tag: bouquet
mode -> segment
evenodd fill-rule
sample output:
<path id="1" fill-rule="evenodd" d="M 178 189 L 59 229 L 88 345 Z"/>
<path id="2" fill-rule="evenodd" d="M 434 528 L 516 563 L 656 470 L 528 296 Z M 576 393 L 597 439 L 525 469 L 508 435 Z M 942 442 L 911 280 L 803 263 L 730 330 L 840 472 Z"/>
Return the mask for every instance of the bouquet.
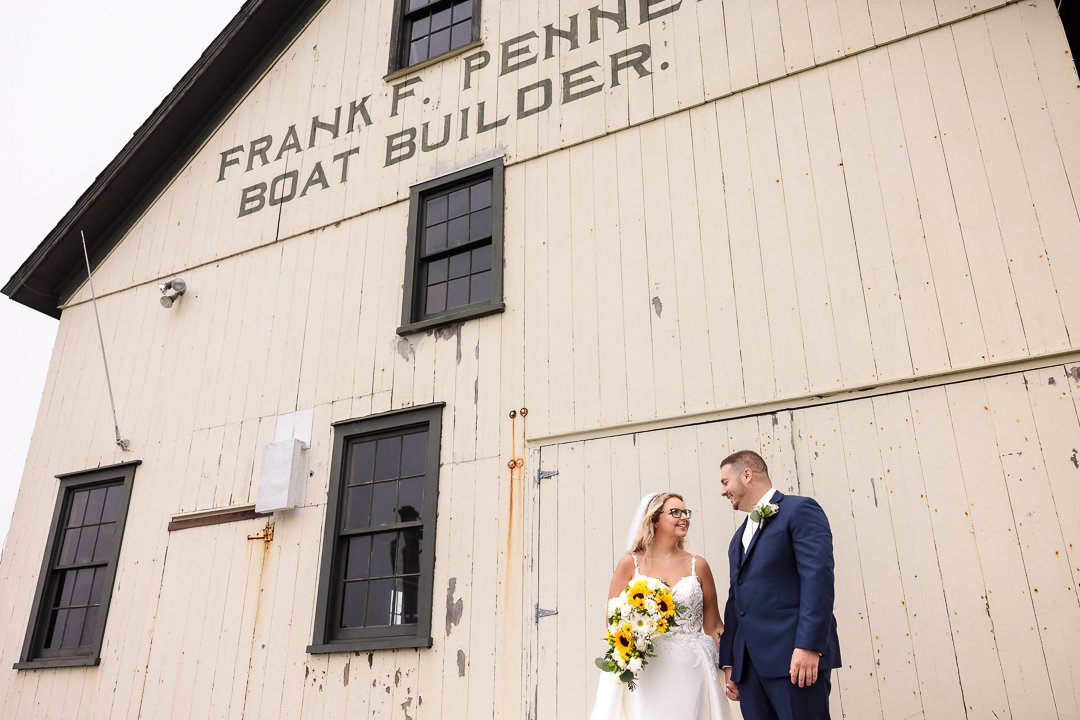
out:
<path id="1" fill-rule="evenodd" d="M 635 690 L 637 674 L 646 666 L 649 657 L 653 655 L 654 639 L 677 625 L 676 615 L 680 608 L 675 605 L 670 588 L 662 581 L 652 578 L 638 578 L 631 581 L 623 592 L 609 601 L 608 606 L 606 639 L 609 647 L 602 657 L 596 658 L 595 663 L 602 671 L 612 673 L 631 690 Z"/>

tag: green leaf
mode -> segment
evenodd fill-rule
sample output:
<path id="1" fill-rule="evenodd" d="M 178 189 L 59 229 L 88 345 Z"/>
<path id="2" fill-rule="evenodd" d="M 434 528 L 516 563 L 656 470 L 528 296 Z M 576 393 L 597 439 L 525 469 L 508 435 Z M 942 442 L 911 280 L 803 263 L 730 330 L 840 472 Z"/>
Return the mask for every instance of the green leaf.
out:
<path id="1" fill-rule="evenodd" d="M 756 507 L 750 514 L 750 518 L 752 522 L 756 523 L 760 523 L 762 518 L 761 513 Z"/>

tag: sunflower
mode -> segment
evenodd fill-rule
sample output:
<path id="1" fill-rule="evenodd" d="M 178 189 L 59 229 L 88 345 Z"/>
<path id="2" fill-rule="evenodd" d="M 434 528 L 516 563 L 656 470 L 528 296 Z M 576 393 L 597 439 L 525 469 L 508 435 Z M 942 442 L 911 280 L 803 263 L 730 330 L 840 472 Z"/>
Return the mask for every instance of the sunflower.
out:
<path id="1" fill-rule="evenodd" d="M 659 592 L 656 598 L 657 609 L 662 616 L 667 617 L 674 615 L 676 608 L 671 593 L 667 590 Z"/>
<path id="2" fill-rule="evenodd" d="M 631 625 L 628 624 L 621 627 L 614 637 L 615 641 L 615 647 L 624 660 L 628 659 L 634 647 L 634 639 Z"/>
<path id="3" fill-rule="evenodd" d="M 643 609 L 645 605 L 645 601 L 649 591 L 646 583 L 642 580 L 633 583 L 627 588 L 628 604 L 639 609 Z"/>

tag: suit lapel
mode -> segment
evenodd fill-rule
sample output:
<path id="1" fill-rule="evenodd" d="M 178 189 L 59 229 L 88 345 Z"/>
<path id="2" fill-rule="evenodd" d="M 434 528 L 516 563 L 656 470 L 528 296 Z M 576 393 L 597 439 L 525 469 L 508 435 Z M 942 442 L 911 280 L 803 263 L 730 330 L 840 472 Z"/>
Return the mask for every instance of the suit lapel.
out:
<path id="1" fill-rule="evenodd" d="M 757 543 L 761 535 L 774 523 L 776 518 L 774 517 L 772 520 L 768 521 L 753 534 L 750 543 L 742 557 L 740 567 L 747 562 Z M 771 499 L 772 503 L 779 505 L 784 496 L 780 491 L 776 491 Z M 744 525 L 750 521 L 749 514 Z"/>

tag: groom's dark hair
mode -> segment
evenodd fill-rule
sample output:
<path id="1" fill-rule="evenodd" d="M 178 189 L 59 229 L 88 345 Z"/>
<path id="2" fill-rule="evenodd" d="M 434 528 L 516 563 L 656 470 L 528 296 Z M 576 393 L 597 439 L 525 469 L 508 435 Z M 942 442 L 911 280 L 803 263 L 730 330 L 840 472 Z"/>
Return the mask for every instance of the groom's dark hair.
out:
<path id="1" fill-rule="evenodd" d="M 751 469 L 754 473 L 768 476 L 768 469 L 766 464 L 762 457 L 756 452 L 749 450 L 740 450 L 729 455 L 721 462 L 720 467 L 731 465 L 737 471 L 747 468 Z"/>

